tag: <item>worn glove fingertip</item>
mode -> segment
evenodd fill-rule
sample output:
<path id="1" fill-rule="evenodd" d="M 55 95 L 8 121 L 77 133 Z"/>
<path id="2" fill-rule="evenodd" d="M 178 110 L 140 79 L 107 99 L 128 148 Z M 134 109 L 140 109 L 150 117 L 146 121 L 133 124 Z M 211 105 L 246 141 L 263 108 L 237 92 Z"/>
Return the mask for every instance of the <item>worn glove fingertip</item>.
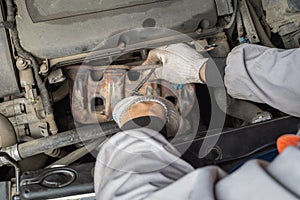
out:
<path id="1" fill-rule="evenodd" d="M 160 58 L 160 56 L 159 56 L 161 52 L 160 50 L 156 49 L 152 50 L 151 50 L 148 55 L 148 57 L 145 63 L 148 64 L 156 64 L 156 63 L 161 61 Z"/>

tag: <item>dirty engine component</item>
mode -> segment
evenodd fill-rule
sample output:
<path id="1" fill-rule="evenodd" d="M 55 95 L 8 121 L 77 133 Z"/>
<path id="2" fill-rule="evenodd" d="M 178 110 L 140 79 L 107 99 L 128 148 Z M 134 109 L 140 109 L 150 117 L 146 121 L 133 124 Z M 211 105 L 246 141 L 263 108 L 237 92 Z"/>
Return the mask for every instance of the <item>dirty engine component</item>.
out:
<path id="1" fill-rule="evenodd" d="M 238 162 L 247 160 L 274 147 L 274 141 L 282 134 L 295 132 L 299 119 L 287 116 L 279 111 L 266 105 L 256 105 L 273 114 L 274 119 L 264 122 L 250 125 L 234 117 L 226 116 L 224 128 L 222 134 L 214 135 L 216 127 L 209 122 L 215 121 L 212 115 L 225 116 L 225 111 L 211 106 L 226 99 L 226 95 L 217 97 L 213 94 L 212 88 L 202 84 L 174 84 L 155 78 L 155 70 L 163 64 L 143 65 L 151 50 L 166 45 L 182 43 L 195 47 L 198 52 L 224 66 L 226 57 L 232 48 L 243 43 L 251 43 L 272 47 L 282 40 L 286 48 L 299 47 L 300 29 L 300 8 L 298 0 L 126 0 L 0 0 L 0 130 L 0 199 L 16 200 L 20 199 L 40 199 L 53 198 L 76 199 L 93 196 L 93 166 L 98 152 L 107 139 L 121 130 L 113 120 L 112 111 L 120 101 L 133 95 L 152 95 L 164 98 L 172 102 L 182 117 L 180 133 L 176 135 L 165 135 L 168 140 L 172 140 L 179 152 L 184 150 L 183 158 L 197 167 L 216 164 L 229 171 Z M 199 160 L 199 149 L 206 138 L 213 138 L 220 138 L 215 146 L 203 147 L 208 155 Z"/>
<path id="2" fill-rule="evenodd" d="M 152 69 L 146 66 L 131 67 L 118 65 L 120 66 L 99 67 L 79 66 L 71 66 L 66 68 L 69 76 L 72 81 L 70 89 L 72 114 L 75 120 L 83 124 L 88 124 L 100 122 L 104 122 L 112 120 L 112 112 L 117 103 L 123 99 L 132 95 L 135 89 L 145 78 Z M 163 81 L 153 81 L 150 80 L 141 86 L 141 87 L 137 92 L 142 95 L 151 95 L 160 96 L 170 100 L 179 108 L 183 117 L 186 117 L 193 108 L 195 100 L 194 90 L 195 86 L 193 84 L 181 85 L 176 85 Z"/>
<path id="3" fill-rule="evenodd" d="M 217 14 L 214 0 L 186 0 L 182 1 L 174 0 L 140 0 L 118 1 L 104 0 L 100 1 L 90 0 L 86 0 L 83 4 L 81 0 L 63 0 L 59 1 L 53 0 L 26 0 L 24 1 L 16 1 L 18 9 L 18 14 L 16 18 L 18 31 L 22 46 L 34 55 L 41 58 L 53 58 L 67 56 L 82 53 L 90 50 L 94 48 L 106 38 L 116 33 L 126 30 L 145 27 L 159 27 L 170 28 L 185 33 L 195 31 L 200 27 L 204 29 L 210 29 L 215 27 L 217 20 Z"/>
<path id="4" fill-rule="evenodd" d="M 300 16 L 299 1 L 291 0 L 262 0 L 264 10 L 266 11 L 266 19 L 268 23 L 271 27 L 273 33 L 278 33 L 282 38 L 285 48 L 289 49 L 290 48 L 295 48 L 300 47 Z"/>

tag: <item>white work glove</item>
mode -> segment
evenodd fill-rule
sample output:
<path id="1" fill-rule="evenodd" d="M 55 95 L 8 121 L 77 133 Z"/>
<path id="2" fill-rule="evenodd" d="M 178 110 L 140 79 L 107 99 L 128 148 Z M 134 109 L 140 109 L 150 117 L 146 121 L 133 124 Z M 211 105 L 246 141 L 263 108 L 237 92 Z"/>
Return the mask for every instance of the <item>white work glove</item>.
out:
<path id="1" fill-rule="evenodd" d="M 161 97 L 151 96 L 132 96 L 124 99 L 117 104 L 113 111 L 113 118 L 121 129 L 123 125 L 132 120 L 142 117 L 156 117 L 162 120 L 162 121 L 166 126 L 167 130 L 170 135 L 175 135 L 178 130 L 181 122 L 181 118 L 178 111 L 173 104 L 169 101 Z M 154 128 L 157 124 L 153 124 Z M 158 128 L 163 128 L 161 127 L 155 127 Z"/>
<path id="2" fill-rule="evenodd" d="M 160 61 L 164 66 L 155 70 L 154 74 L 157 79 L 162 79 L 176 84 L 199 83 L 203 83 L 200 78 L 200 70 L 209 59 L 205 58 L 194 49 L 183 43 L 175 44 L 165 46 L 155 49 L 150 52 L 146 61 L 144 64 L 150 65 L 152 64 L 156 64 Z"/>

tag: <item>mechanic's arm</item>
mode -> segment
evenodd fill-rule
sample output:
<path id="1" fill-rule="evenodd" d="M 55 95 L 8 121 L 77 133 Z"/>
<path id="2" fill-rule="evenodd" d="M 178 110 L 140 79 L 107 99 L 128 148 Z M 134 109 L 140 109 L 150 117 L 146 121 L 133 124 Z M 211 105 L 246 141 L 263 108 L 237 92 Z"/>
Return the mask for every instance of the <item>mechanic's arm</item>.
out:
<path id="1" fill-rule="evenodd" d="M 94 182 L 97 199 L 120 199 L 129 200 L 144 199 L 149 195 L 171 184 L 188 173 L 193 171 L 193 167 L 179 158 L 178 152 L 173 148 L 159 132 L 145 128 L 140 128 L 119 133 L 113 136 L 102 148 L 98 156 L 94 174 Z"/>
<path id="2" fill-rule="evenodd" d="M 202 197 L 206 199 L 214 199 L 215 197 L 223 199 L 240 199 L 246 196 L 250 198 L 257 199 L 264 197 L 271 197 L 274 199 L 296 199 L 294 195 L 298 191 L 292 189 L 294 193 L 290 193 L 291 189 L 291 185 L 285 185 L 286 180 L 284 173 L 289 173 L 292 171 L 283 169 L 276 161 L 278 168 L 271 172 L 271 168 L 266 169 L 267 164 L 252 161 L 253 164 L 249 164 L 242 168 L 234 175 L 227 178 L 217 184 L 215 188 L 213 187 L 218 180 L 226 175 L 223 171 L 216 167 L 211 167 L 200 169 L 189 174 L 193 169 L 189 164 L 179 158 L 178 152 L 166 140 L 162 135 L 158 132 L 162 125 L 169 120 L 166 114 L 166 110 L 167 106 L 159 100 L 151 101 L 146 99 L 135 101 L 132 105 L 132 99 L 124 99 L 120 104 L 114 116 L 119 125 L 125 127 L 127 131 L 115 135 L 104 145 L 98 156 L 95 172 L 95 188 L 97 195 L 97 199 L 140 199 L 148 197 L 151 199 L 171 198 L 176 199 L 198 199 Z M 199 76 L 201 70 L 204 66 L 209 67 L 206 60 L 200 57 L 191 57 L 195 60 L 192 70 L 194 75 L 190 80 L 188 77 L 189 72 L 182 72 L 186 76 L 181 79 L 172 77 L 165 72 L 172 71 L 171 65 L 164 70 L 163 68 L 156 73 L 157 77 L 168 80 L 168 78 L 183 81 L 182 83 L 195 82 L 203 82 Z M 297 169 L 300 165 L 300 154 L 297 149 L 295 155 L 290 153 L 280 157 L 285 157 L 292 162 L 289 167 Z M 278 180 L 274 180 L 267 174 L 271 173 L 275 177 L 278 170 L 281 170 L 282 177 L 278 176 Z M 293 178 L 298 178 L 297 170 L 293 170 Z M 188 70 L 188 65 L 184 62 L 183 69 Z M 137 120 L 130 120 L 130 116 L 134 116 Z M 168 57 L 163 56 L 162 58 L 166 62 Z M 259 173 L 258 179 L 252 179 Z M 158 128 L 152 124 L 159 124 Z M 147 128 L 141 128 L 137 129 L 137 127 L 149 127 Z M 139 112 L 143 110 L 147 112 Z M 179 181 L 175 181 L 182 177 Z M 277 191 L 276 195 L 273 191 Z"/>
<path id="3" fill-rule="evenodd" d="M 193 167 L 181 159 L 178 152 L 158 131 L 164 128 L 165 123 L 177 123 L 175 114 L 171 107 L 171 103 L 161 98 L 151 97 L 134 96 L 123 100 L 115 107 L 113 114 L 115 120 L 124 131 L 113 136 L 102 148 L 98 155 L 95 170 L 95 190 L 97 195 L 97 199 L 143 199 L 149 195 L 171 184 L 178 179 L 190 172 L 194 170 Z M 169 124 L 173 126 L 177 124 Z"/>
<path id="4" fill-rule="evenodd" d="M 221 88 L 225 84 L 228 94 L 233 98 L 267 104 L 281 111 L 294 116 L 300 117 L 300 105 L 299 101 L 300 97 L 300 76 L 300 48 L 287 50 L 272 48 L 249 44 L 244 44 L 234 48 L 227 58 L 227 66 L 221 61 L 204 58 L 194 49 L 185 44 L 174 44 L 168 46 L 162 47 L 151 51 L 146 63 L 151 64 L 158 62 L 163 62 L 163 67 L 155 71 L 156 77 L 162 79 L 175 83 L 181 84 L 190 83 L 206 83 L 208 86 Z M 225 73 L 224 82 L 223 84 L 223 77 Z"/>
<path id="5" fill-rule="evenodd" d="M 300 105 L 299 101 L 300 97 L 300 64 L 300 48 L 288 50 L 285 50 L 260 46 L 256 45 L 245 44 L 239 46 L 232 50 L 227 59 L 227 66 L 225 69 L 225 75 L 224 79 L 228 94 L 235 98 L 267 104 L 281 111 L 294 116 L 300 117 Z"/>
<path id="6" fill-rule="evenodd" d="M 207 167 L 195 170 L 187 163 L 181 159 L 179 154 L 175 148 L 157 131 L 157 127 L 153 125 L 160 121 L 151 120 L 151 118 L 161 120 L 158 124 L 160 128 L 162 123 L 167 122 L 166 108 L 171 109 L 168 105 L 163 106 L 165 102 L 160 98 L 146 99 L 142 100 L 142 97 L 131 97 L 120 102 L 118 110 L 114 112 L 117 123 L 127 130 L 113 136 L 102 148 L 97 159 L 94 175 L 95 188 L 97 199 L 122 199 L 126 200 L 145 199 L 179 199 L 194 200 L 198 199 L 213 200 L 218 199 L 229 200 L 252 199 L 271 199 L 275 200 L 288 199 L 299 199 L 300 191 L 298 186 L 300 181 L 300 174 L 298 169 L 300 165 L 300 151 L 295 148 L 288 149 L 271 164 L 261 161 L 250 161 L 234 173 L 228 177 L 226 173 L 216 166 Z M 152 129 L 147 128 L 129 129 L 139 127 L 148 126 Z M 132 120 L 130 116 L 138 118 Z M 148 118 L 150 115 L 150 122 Z"/>

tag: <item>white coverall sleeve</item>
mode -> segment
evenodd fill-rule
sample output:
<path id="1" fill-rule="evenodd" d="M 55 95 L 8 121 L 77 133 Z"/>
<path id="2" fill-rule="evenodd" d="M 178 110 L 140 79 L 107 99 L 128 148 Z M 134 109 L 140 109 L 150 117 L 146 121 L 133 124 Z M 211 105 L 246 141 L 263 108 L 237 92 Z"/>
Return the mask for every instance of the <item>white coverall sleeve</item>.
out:
<path id="1" fill-rule="evenodd" d="M 179 158 L 179 154 L 177 150 L 159 133 L 150 129 L 144 128 L 121 132 L 115 135 L 104 145 L 98 155 L 95 170 L 94 180 L 95 190 L 98 199 L 113 200 L 111 199 L 124 200 L 131 200 L 144 199 L 149 195 L 171 184 L 185 175 L 194 170 L 194 168 L 183 160 Z"/>
<path id="2" fill-rule="evenodd" d="M 289 148 L 280 155 L 271 164 L 261 161 L 252 160 L 247 163 L 231 175 L 227 175 L 224 171 L 215 166 L 201 168 L 196 170 L 190 165 L 179 157 L 177 150 L 158 132 L 145 128 L 141 128 L 116 134 L 104 145 L 98 155 L 94 173 L 94 181 L 96 196 L 98 200 L 137 200 L 141 199 L 154 200 L 163 200 L 167 199 L 182 200 L 238 200 L 245 199 L 249 200 L 264 199 L 280 200 L 285 199 L 293 200 L 299 199 L 300 195 L 300 171 L 298 170 L 300 165 L 300 151 L 295 148 Z"/>
<path id="3" fill-rule="evenodd" d="M 225 69 L 225 74 L 224 81 L 229 95 L 238 99 L 248 100 L 260 103 L 265 103 L 287 114 L 300 117 L 300 48 L 288 50 L 284 50 L 280 49 L 263 47 L 258 45 L 245 44 L 239 46 L 232 50 L 227 59 L 227 65 Z"/>

